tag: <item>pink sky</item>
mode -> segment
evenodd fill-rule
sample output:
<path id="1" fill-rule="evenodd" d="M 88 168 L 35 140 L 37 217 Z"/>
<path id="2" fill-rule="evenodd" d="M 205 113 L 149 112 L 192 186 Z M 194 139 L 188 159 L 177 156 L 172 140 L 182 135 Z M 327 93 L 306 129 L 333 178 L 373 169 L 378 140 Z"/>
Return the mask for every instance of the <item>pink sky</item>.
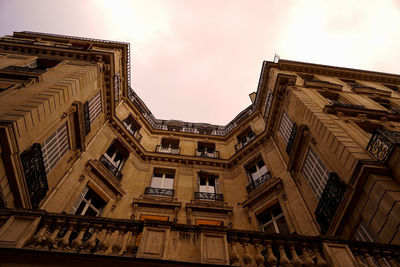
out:
<path id="1" fill-rule="evenodd" d="M 68 1 L 50 0 L 46 1 L 0 0 L 0 35 L 8 35 L 15 31 L 28 30 L 130 42 L 132 53 L 132 86 L 157 118 L 211 123 L 224 125 L 251 103 L 248 94 L 256 90 L 263 60 L 272 60 L 275 52 L 285 59 L 394 73 L 399 73 L 400 51 L 400 0 L 345 0 L 327 1 L 311 0 L 233 1 L 201 0 L 160 1 L 106 0 Z"/>

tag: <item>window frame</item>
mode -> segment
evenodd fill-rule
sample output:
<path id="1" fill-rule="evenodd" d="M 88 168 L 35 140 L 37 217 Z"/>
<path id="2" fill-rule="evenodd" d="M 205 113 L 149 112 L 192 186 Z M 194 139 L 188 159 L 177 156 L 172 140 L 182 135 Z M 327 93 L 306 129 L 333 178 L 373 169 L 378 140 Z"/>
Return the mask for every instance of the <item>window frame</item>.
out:
<path id="1" fill-rule="evenodd" d="M 283 209 L 279 202 L 280 201 L 278 201 L 273 204 L 267 208 L 255 215 L 256 218 L 260 228 L 262 232 L 268 233 L 272 233 L 270 232 L 265 231 L 266 226 L 268 226 L 272 224 L 274 231 L 273 233 L 278 233 L 289 234 L 290 232 L 290 228 L 288 223 Z M 278 222 L 282 217 L 287 231 L 288 232 L 282 232 L 280 228 L 279 227 Z M 271 218 L 268 222 L 264 223 L 263 224 L 260 217 L 264 215 L 269 214 Z M 281 213 L 277 215 L 274 215 L 274 210 L 279 207 Z"/>
<path id="2" fill-rule="evenodd" d="M 293 127 L 295 122 L 290 118 L 288 113 L 284 110 L 282 112 L 281 119 L 280 119 L 278 131 L 283 140 L 285 144 L 288 144 L 291 134 Z"/>

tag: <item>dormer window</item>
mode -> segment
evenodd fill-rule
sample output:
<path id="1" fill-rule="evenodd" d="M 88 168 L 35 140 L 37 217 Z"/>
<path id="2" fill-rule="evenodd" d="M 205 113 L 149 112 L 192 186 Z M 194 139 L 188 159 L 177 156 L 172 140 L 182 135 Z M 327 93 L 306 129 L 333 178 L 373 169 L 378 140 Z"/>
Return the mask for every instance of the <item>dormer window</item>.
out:
<path id="1" fill-rule="evenodd" d="M 116 140 L 107 150 L 105 154 L 104 153 L 100 159 L 100 161 L 118 180 L 122 180 L 122 175 L 120 171 L 121 170 L 124 163 L 128 157 L 129 155 L 129 151 L 128 151 L 122 146 L 118 140 Z"/>
<path id="2" fill-rule="evenodd" d="M 161 145 L 157 145 L 156 150 L 156 152 L 171 154 L 180 154 L 179 139 L 162 138 Z"/>
<path id="3" fill-rule="evenodd" d="M 215 143 L 198 142 L 198 147 L 196 151 L 196 156 L 212 158 L 219 158 L 219 151 L 216 151 L 215 148 Z"/>
<path id="4" fill-rule="evenodd" d="M 140 142 L 142 137 L 139 131 L 141 129 L 141 125 L 137 122 L 131 114 L 122 122 L 125 127 L 134 137 L 138 142 Z"/>
<path id="5" fill-rule="evenodd" d="M 249 127 L 239 135 L 237 137 L 238 142 L 235 146 L 236 151 L 238 151 L 243 148 L 243 147 L 247 145 L 256 137 L 254 132 L 252 131 L 250 127 Z"/>

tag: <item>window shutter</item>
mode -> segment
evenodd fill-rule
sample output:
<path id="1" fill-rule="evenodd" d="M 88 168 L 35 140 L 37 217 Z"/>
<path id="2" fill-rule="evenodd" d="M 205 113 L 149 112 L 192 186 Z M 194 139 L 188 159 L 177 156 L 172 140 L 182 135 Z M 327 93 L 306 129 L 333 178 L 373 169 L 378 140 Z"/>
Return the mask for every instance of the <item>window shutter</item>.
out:
<path id="1" fill-rule="evenodd" d="M 215 190 L 216 192 L 214 193 L 220 193 L 220 189 L 219 178 L 215 178 Z"/>
<path id="2" fill-rule="evenodd" d="M 75 213 L 79 206 L 89 189 L 86 185 L 78 197 L 73 206 L 71 209 L 70 214 L 75 214 Z"/>

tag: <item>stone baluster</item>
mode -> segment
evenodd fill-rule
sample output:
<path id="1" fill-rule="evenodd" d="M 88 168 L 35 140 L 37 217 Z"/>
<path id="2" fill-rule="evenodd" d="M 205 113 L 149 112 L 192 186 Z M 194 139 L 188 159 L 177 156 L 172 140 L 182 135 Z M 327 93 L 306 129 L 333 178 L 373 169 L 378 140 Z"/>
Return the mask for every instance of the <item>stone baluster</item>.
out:
<path id="1" fill-rule="evenodd" d="M 328 266 L 327 263 L 322 256 L 318 248 L 314 248 L 314 254 L 316 257 L 316 266 L 320 267 L 324 267 Z"/>
<path id="2" fill-rule="evenodd" d="M 44 223 L 40 230 L 38 231 L 36 235 L 34 235 L 31 242 L 30 247 L 34 247 L 38 248 L 41 247 L 43 241 L 44 243 L 45 239 L 45 233 L 48 229 L 51 222 L 48 220 L 44 220 Z"/>
<path id="3" fill-rule="evenodd" d="M 83 244 L 83 240 L 82 239 L 86 231 L 89 227 L 89 223 L 83 222 L 80 226 L 80 231 L 77 237 L 71 242 L 71 246 L 77 250 L 75 251 L 79 251 Z"/>
<path id="4" fill-rule="evenodd" d="M 118 230 L 118 236 L 116 241 L 113 245 L 112 248 L 112 252 L 114 255 L 118 255 L 119 254 L 121 250 L 123 245 L 123 241 L 126 231 L 126 226 L 120 226 Z"/>
<path id="5" fill-rule="evenodd" d="M 89 253 L 95 248 L 96 244 L 96 240 L 98 236 L 99 232 L 102 228 L 102 225 L 100 224 L 96 224 L 94 225 L 93 226 L 93 232 L 91 236 L 87 241 L 84 246 L 84 251 L 87 253 Z"/>
<path id="6" fill-rule="evenodd" d="M 47 244 L 50 250 L 52 248 L 57 248 L 57 236 L 62 227 L 62 226 L 65 222 L 66 221 L 56 220 L 55 223 L 55 228 L 53 232 L 47 240 Z"/>
<path id="7" fill-rule="evenodd" d="M 104 238 L 100 241 L 99 245 L 99 249 L 98 253 L 102 254 L 106 254 L 105 253 L 109 247 L 110 243 L 110 238 L 112 234 L 112 231 L 114 227 L 111 225 L 107 225 L 106 228 L 106 233 Z"/>
<path id="8" fill-rule="evenodd" d="M 296 267 L 301 267 L 302 265 L 302 261 L 298 255 L 295 248 L 294 243 L 291 243 L 290 246 L 290 252 L 292 256 L 291 264 Z"/>
<path id="9" fill-rule="evenodd" d="M 377 267 L 373 261 L 372 257 L 366 252 L 365 254 L 364 252 L 363 258 L 364 258 L 366 262 L 368 267 Z"/>
<path id="10" fill-rule="evenodd" d="M 387 257 L 387 260 L 391 267 L 400 267 L 400 263 L 393 257 L 390 255 Z"/>
<path id="11" fill-rule="evenodd" d="M 138 234 L 138 230 L 136 227 L 132 227 L 131 229 L 130 227 L 128 234 L 131 233 L 128 238 L 126 247 L 126 251 L 125 251 L 124 255 L 129 256 L 134 256 L 134 254 L 136 246 L 136 239 Z"/>
<path id="12" fill-rule="evenodd" d="M 68 229 L 67 231 L 63 237 L 63 238 L 59 240 L 59 247 L 60 247 L 65 250 L 69 249 L 70 248 L 69 243 L 70 237 L 73 231 L 76 227 L 77 226 L 77 222 L 75 221 L 71 221 L 70 220 Z"/>
<path id="13" fill-rule="evenodd" d="M 382 254 L 378 252 L 374 257 L 375 257 L 377 261 L 380 266 L 387 266 L 384 260 L 381 255 Z"/>
<path id="14" fill-rule="evenodd" d="M 248 242 L 250 240 L 244 240 L 243 243 L 244 254 L 243 255 L 243 262 L 244 262 L 246 266 L 251 264 L 253 259 L 252 255 L 249 253 Z"/>
<path id="15" fill-rule="evenodd" d="M 233 266 L 240 266 L 240 260 L 239 255 L 236 248 L 236 241 L 232 240 L 230 243 L 231 252 L 230 257 L 230 264 Z"/>
<path id="16" fill-rule="evenodd" d="M 287 267 L 290 266 L 290 262 L 286 254 L 285 250 L 283 246 L 283 243 L 282 243 L 280 244 L 279 244 L 278 248 L 280 256 L 280 263 L 283 267 Z"/>
<path id="17" fill-rule="evenodd" d="M 302 250 L 304 261 L 304 265 L 307 266 L 314 266 L 315 264 L 311 257 L 310 256 L 307 248 L 306 247 L 305 245 Z"/>
<path id="18" fill-rule="evenodd" d="M 359 267 L 367 267 L 367 265 L 363 263 L 361 259 L 361 255 L 354 254 L 354 256 Z"/>
<path id="19" fill-rule="evenodd" d="M 265 259 L 261 252 L 263 248 L 263 247 L 258 241 L 255 246 L 255 262 L 258 264 L 256 265 L 260 267 L 264 266 L 265 262 Z"/>
<path id="20" fill-rule="evenodd" d="M 272 267 L 276 267 L 277 265 L 278 260 L 274 254 L 273 255 L 272 245 L 271 241 L 267 241 L 266 245 L 267 249 L 268 256 L 267 259 L 267 263 Z"/>

